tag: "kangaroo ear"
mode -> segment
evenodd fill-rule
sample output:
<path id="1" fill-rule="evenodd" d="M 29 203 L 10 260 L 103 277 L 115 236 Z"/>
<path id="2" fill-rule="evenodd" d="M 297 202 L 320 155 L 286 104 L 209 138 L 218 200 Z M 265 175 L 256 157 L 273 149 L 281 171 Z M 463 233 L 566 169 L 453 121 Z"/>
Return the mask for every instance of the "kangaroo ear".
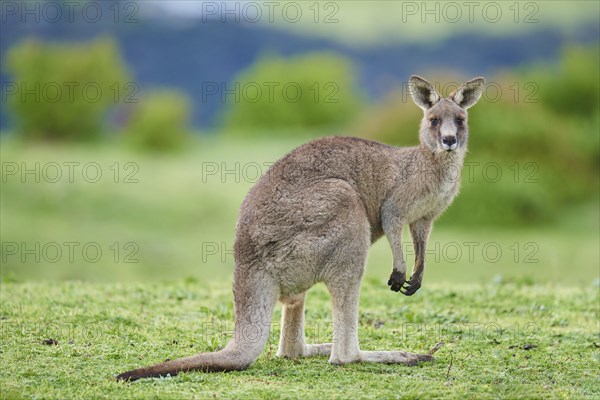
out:
<path id="1" fill-rule="evenodd" d="M 426 110 L 430 108 L 440 100 L 440 96 L 429 82 L 418 76 L 414 75 L 410 77 L 408 85 L 409 87 L 409 91 L 416 105 L 420 107 L 421 109 Z"/>
<path id="2" fill-rule="evenodd" d="M 462 108 L 467 109 L 475 105 L 480 98 L 485 88 L 485 81 L 483 77 L 479 77 L 469 81 L 465 83 L 461 86 L 454 92 L 449 95 L 449 99 L 453 101 Z"/>

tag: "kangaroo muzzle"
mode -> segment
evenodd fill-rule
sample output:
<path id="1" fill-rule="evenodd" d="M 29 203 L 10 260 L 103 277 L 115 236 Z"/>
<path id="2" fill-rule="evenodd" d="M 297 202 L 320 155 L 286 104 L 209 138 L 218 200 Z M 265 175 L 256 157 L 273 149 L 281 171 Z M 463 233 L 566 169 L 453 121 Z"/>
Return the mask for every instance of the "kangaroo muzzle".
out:
<path id="1" fill-rule="evenodd" d="M 449 135 L 447 136 L 443 136 L 442 139 L 442 148 L 446 151 L 451 151 L 456 149 L 458 145 L 457 141 L 457 137 L 454 135 Z"/>

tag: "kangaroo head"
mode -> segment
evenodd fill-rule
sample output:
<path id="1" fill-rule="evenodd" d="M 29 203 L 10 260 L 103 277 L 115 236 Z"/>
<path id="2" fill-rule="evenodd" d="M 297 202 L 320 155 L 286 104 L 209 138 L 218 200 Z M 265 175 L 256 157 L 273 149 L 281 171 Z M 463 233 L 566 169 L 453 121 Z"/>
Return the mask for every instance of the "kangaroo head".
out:
<path id="1" fill-rule="evenodd" d="M 450 153 L 458 151 L 465 151 L 468 136 L 467 117 L 467 109 L 474 105 L 482 95 L 484 88 L 484 78 L 478 77 L 463 84 L 446 98 L 442 98 L 428 81 L 418 76 L 412 75 L 409 81 L 409 90 L 414 102 L 425 112 L 420 127 L 420 142 L 435 153 Z"/>

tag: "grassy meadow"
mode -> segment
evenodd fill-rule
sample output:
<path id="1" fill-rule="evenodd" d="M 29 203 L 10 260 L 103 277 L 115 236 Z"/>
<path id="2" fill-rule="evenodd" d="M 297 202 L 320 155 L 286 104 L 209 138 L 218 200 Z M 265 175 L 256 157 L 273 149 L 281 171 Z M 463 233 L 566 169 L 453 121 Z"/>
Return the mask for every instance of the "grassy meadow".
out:
<path id="1" fill-rule="evenodd" d="M 428 398 L 504 398 L 551 399 L 599 398 L 598 374 L 600 361 L 597 305 L 600 300 L 597 288 L 571 288 L 553 284 L 526 286 L 514 284 L 426 284 L 417 295 L 409 298 L 390 291 L 377 279 L 367 278 L 362 288 L 359 333 L 362 349 L 401 349 L 425 353 L 441 340 L 447 343 L 436 353 L 434 362 L 413 367 L 362 363 L 339 367 L 328 364 L 326 356 L 291 361 L 276 357 L 280 310 L 275 313 L 271 339 L 256 363 L 246 371 L 214 374 L 190 373 L 174 377 L 141 380 L 129 384 L 116 382 L 113 377 L 124 370 L 202 351 L 213 351 L 226 345 L 233 327 L 233 307 L 229 283 L 216 279 L 211 282 L 180 281 L 168 284 L 150 283 L 89 284 L 80 282 L 4 284 L 1 310 L 2 398 L 108 398 L 248 398 L 267 399 L 290 398 L 401 398 L 405 399 Z M 309 343 L 330 341 L 332 320 L 328 293 L 320 284 L 308 292 L 306 334 Z"/>
<path id="2" fill-rule="evenodd" d="M 388 243 L 383 237 L 371 249 L 361 297 L 359 333 L 363 349 L 401 349 L 425 353 L 441 340 L 447 343 L 436 354 L 436 362 L 415 367 L 360 364 L 334 367 L 323 357 L 293 361 L 275 358 L 280 308 L 274 314 L 272 339 L 258 361 L 247 371 L 223 374 L 191 373 L 172 378 L 144 380 L 129 384 L 114 382 L 113 375 L 134 367 L 225 346 L 234 324 L 231 290 L 233 237 L 238 207 L 251 186 L 271 163 L 307 138 L 242 140 L 230 137 L 205 139 L 176 154 L 147 154 L 107 144 L 94 147 L 71 144 L 30 144 L 8 139 L 2 142 L 1 258 L 0 349 L 2 364 L 0 398 L 499 398 L 594 398 L 599 396 L 598 373 L 600 361 L 598 326 L 598 209 L 592 205 L 565 212 L 554 225 L 471 229 L 452 223 L 452 206 L 437 223 L 430 240 L 424 284 L 416 296 L 406 297 L 390 291 L 386 284 L 392 262 Z M 308 292 L 306 333 L 309 342 L 331 342 L 331 308 L 325 287 L 319 285 Z M 410 266 L 413 252 L 407 232 L 405 254 Z"/>

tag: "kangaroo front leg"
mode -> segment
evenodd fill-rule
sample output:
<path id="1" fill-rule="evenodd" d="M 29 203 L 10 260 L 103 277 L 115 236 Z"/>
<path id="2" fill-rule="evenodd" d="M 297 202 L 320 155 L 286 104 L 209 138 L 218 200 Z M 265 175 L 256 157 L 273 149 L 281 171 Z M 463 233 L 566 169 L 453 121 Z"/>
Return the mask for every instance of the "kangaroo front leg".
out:
<path id="1" fill-rule="evenodd" d="M 391 290 L 397 292 L 402 288 L 406 281 L 406 265 L 403 257 L 402 240 L 402 231 L 404 223 L 400 219 L 391 217 L 384 217 L 384 231 L 387 237 L 391 247 L 393 256 L 393 269 L 388 282 Z"/>
<path id="2" fill-rule="evenodd" d="M 425 265 L 425 261 L 426 245 L 433 222 L 433 219 L 429 218 L 422 218 L 410 224 L 410 230 L 413 241 L 415 253 L 415 265 L 414 265 L 410 280 L 403 286 L 401 292 L 409 297 L 416 292 L 421 287 Z"/>

